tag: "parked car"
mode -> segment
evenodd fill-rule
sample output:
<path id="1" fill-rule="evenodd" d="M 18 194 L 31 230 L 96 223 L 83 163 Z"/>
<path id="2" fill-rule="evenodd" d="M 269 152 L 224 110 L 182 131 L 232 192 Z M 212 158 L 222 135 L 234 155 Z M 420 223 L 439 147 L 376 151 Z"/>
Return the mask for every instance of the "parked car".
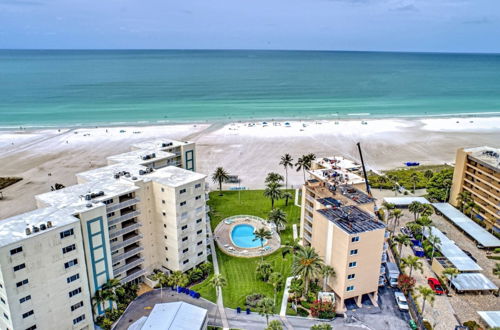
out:
<path id="1" fill-rule="evenodd" d="M 467 255 L 475 262 L 477 262 L 477 260 L 469 251 L 465 250 L 462 251 Z"/>
<path id="2" fill-rule="evenodd" d="M 401 232 L 405 235 L 410 236 L 408 237 L 413 237 L 413 233 L 412 232 L 409 228 L 405 227 L 401 227 Z"/>
<path id="3" fill-rule="evenodd" d="M 445 293 L 443 288 L 442 288 L 441 284 L 438 279 L 434 278 L 428 278 L 428 283 L 431 288 L 436 294 L 441 295 Z"/>
<path id="4" fill-rule="evenodd" d="M 408 311 L 409 308 L 407 302 L 406 298 L 402 292 L 394 292 L 395 298 L 397 304 L 399 309 L 402 311 Z"/>

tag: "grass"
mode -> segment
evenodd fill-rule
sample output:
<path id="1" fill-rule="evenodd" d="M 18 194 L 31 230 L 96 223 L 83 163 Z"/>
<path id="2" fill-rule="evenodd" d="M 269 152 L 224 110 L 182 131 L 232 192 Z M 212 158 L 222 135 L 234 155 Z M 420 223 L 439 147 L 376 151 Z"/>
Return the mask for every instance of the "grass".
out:
<path id="1" fill-rule="evenodd" d="M 0 177 L 0 190 L 5 188 L 17 182 L 22 180 L 22 178 L 18 177 Z"/>
<path id="2" fill-rule="evenodd" d="M 220 271 L 229 283 L 223 290 L 224 305 L 231 308 L 244 307 L 246 296 L 253 293 L 261 293 L 273 299 L 274 291 L 271 285 L 256 278 L 255 270 L 260 258 L 240 258 L 227 255 L 217 248 L 217 253 Z M 257 216 L 266 219 L 271 207 L 271 201 L 263 196 L 263 190 L 241 191 L 240 200 L 238 191 L 224 191 L 221 197 L 218 191 L 210 193 L 210 199 L 208 203 L 211 209 L 211 224 L 213 230 L 219 222 L 228 217 L 239 214 L 245 214 Z M 286 206 L 284 200 L 275 201 L 275 207 L 281 209 L 287 213 L 287 228 L 281 232 L 282 244 L 292 239 L 292 224 L 300 223 L 300 208 L 293 204 L 293 200 Z M 281 249 L 263 259 L 272 265 L 275 272 L 281 273 L 284 279 L 290 275 L 291 271 L 292 256 L 289 254 L 283 259 Z M 278 292 L 276 300 L 276 312 L 279 312 L 283 289 Z M 207 290 L 207 280 L 197 285 L 199 291 Z M 209 292 L 204 297 L 215 302 L 215 290 L 213 293 Z"/>
<path id="3" fill-rule="evenodd" d="M 210 301 L 215 302 L 216 302 L 216 292 L 215 288 L 210 285 L 210 281 L 213 277 L 213 273 L 212 275 L 208 276 L 206 280 L 191 287 L 192 290 L 199 292 L 202 297 Z"/>

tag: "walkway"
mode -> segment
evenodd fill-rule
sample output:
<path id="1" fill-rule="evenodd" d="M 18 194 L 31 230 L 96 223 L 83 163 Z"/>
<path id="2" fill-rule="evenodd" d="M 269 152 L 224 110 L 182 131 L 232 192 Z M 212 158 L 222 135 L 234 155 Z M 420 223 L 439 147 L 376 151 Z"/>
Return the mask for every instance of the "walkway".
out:
<path id="1" fill-rule="evenodd" d="M 229 326 L 223 303 L 222 289 L 217 289 L 217 305 L 219 313 L 221 317 L 222 325 L 224 329 L 229 329 Z M 208 230 L 209 236 L 210 246 L 212 253 L 212 258 L 214 270 L 214 274 L 220 274 L 218 263 L 217 255 L 212 232 L 211 230 Z"/>

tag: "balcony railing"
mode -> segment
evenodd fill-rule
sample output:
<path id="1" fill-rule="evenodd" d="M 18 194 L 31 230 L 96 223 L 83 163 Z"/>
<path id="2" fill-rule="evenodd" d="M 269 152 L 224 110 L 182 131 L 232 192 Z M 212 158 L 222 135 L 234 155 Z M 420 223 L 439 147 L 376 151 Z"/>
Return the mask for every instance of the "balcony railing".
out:
<path id="1" fill-rule="evenodd" d="M 312 233 L 312 227 L 306 223 L 304 223 L 304 228 L 311 233 Z"/>
<path id="2" fill-rule="evenodd" d="M 133 198 L 117 204 L 113 204 L 106 207 L 106 209 L 108 213 L 114 211 L 130 206 L 136 204 L 141 200 L 137 198 Z"/>
<path id="3" fill-rule="evenodd" d="M 140 211 L 134 211 L 127 213 L 112 220 L 109 220 L 108 222 L 108 226 L 111 226 L 122 222 L 133 218 L 139 215 L 140 213 Z"/>
<path id="4" fill-rule="evenodd" d="M 124 265 L 113 270 L 114 275 L 122 273 L 131 269 L 139 265 L 144 262 L 145 259 L 144 258 L 140 258 L 136 260 Z"/>
<path id="5" fill-rule="evenodd" d="M 309 216 L 306 212 L 305 217 L 309 222 L 313 222 L 313 219 L 310 215 Z"/>
<path id="6" fill-rule="evenodd" d="M 124 284 L 133 280 L 141 276 L 145 275 L 147 271 L 143 269 L 141 269 L 124 278 L 120 280 L 121 284 Z"/>
<path id="7" fill-rule="evenodd" d="M 316 201 L 315 200 L 311 195 L 306 194 L 306 199 L 312 202 Z"/>
<path id="8" fill-rule="evenodd" d="M 312 236 L 309 234 L 308 233 L 304 233 L 304 238 L 306 238 L 310 243 L 312 240 Z"/>
<path id="9" fill-rule="evenodd" d="M 111 251 L 115 251 L 129 245 L 139 241 L 143 238 L 143 235 L 137 235 L 115 244 L 111 244 L 110 249 L 111 247 Z"/>
<path id="10" fill-rule="evenodd" d="M 111 239 L 133 231 L 141 227 L 142 225 L 142 223 L 136 223 L 132 225 L 130 225 L 124 228 L 110 233 L 109 236 Z"/>
<path id="11" fill-rule="evenodd" d="M 314 210 L 312 207 L 306 204 L 305 206 L 306 210 L 310 211 L 311 212 L 315 211 Z"/>
<path id="12" fill-rule="evenodd" d="M 124 259 L 126 259 L 144 250 L 144 248 L 140 246 L 138 247 L 133 249 L 127 252 L 113 256 L 112 259 L 113 264 Z"/>

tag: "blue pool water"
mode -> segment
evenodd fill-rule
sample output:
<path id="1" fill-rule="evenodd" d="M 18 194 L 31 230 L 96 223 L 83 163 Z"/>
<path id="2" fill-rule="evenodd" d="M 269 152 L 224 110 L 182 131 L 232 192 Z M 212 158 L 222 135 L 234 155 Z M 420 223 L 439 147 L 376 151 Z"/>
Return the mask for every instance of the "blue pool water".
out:
<path id="1" fill-rule="evenodd" d="M 245 224 L 241 224 L 236 226 L 232 229 L 231 236 L 233 243 L 237 246 L 243 248 L 255 248 L 261 246 L 260 240 L 254 240 L 255 237 L 254 232 L 255 228 L 253 226 Z"/>

